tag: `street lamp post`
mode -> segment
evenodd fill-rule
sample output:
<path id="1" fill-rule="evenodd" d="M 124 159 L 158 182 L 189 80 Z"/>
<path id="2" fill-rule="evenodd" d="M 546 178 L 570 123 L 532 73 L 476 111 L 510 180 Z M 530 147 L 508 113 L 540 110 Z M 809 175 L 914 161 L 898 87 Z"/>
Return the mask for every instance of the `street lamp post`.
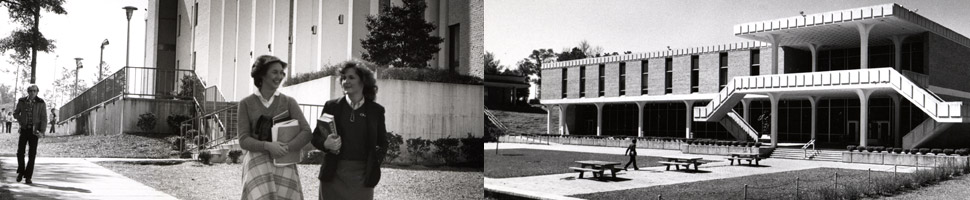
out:
<path id="1" fill-rule="evenodd" d="M 132 16 L 134 10 L 137 10 L 137 8 L 132 6 L 126 6 L 122 8 L 126 10 L 126 15 L 128 23 L 128 28 L 126 48 L 126 60 L 125 67 L 129 67 L 129 56 L 128 56 L 130 48 L 129 46 L 130 44 L 130 20 Z"/>
<path id="2" fill-rule="evenodd" d="M 105 39 L 101 44 L 100 48 L 101 50 L 98 69 L 99 71 L 99 77 L 98 81 L 103 80 L 103 75 L 102 71 L 103 65 L 103 51 L 106 45 L 110 44 L 109 43 L 108 39 Z"/>
<path id="3" fill-rule="evenodd" d="M 78 85 L 77 87 L 78 81 L 78 73 L 80 68 L 83 68 L 82 62 L 83 58 L 77 57 L 73 59 L 77 60 L 76 61 L 75 79 L 74 90 L 74 95 L 73 95 L 76 99 L 77 95 L 77 93 Z"/>

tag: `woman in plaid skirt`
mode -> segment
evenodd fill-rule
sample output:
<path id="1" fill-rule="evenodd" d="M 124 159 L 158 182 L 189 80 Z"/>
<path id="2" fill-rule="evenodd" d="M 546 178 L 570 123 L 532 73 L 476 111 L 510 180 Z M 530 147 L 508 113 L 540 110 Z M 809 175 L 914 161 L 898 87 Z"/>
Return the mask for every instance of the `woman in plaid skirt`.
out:
<path id="1" fill-rule="evenodd" d="M 251 75 L 259 91 L 241 100 L 238 105 L 238 119 L 239 141 L 241 148 L 248 151 L 243 159 L 243 190 L 242 199 L 303 199 L 302 189 L 297 168 L 297 165 L 275 166 L 272 158 L 282 156 L 290 152 L 297 152 L 309 143 L 311 136 L 309 126 L 297 102 L 292 98 L 277 91 L 285 75 L 286 63 L 273 56 L 264 55 L 259 57 L 253 65 Z M 300 132 L 297 137 L 286 143 L 281 142 L 261 141 L 256 136 L 263 133 L 254 130 L 260 116 L 275 116 L 288 111 L 290 118 L 298 120 Z"/>

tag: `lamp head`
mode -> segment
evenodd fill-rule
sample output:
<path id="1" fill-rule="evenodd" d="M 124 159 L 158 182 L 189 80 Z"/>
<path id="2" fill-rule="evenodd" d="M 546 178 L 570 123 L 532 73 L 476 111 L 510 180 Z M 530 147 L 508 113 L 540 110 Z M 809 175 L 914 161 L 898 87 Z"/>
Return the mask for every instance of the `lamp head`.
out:
<path id="1" fill-rule="evenodd" d="M 126 10 L 126 15 L 128 20 L 130 20 L 132 16 L 134 10 L 137 10 L 137 8 L 132 6 L 127 6 L 122 8 Z"/>

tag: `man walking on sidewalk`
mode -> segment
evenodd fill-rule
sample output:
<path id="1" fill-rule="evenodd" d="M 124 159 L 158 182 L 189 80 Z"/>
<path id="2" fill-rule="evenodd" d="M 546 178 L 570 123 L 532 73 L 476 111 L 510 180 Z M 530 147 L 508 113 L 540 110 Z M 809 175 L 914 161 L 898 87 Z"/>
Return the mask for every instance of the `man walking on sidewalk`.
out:
<path id="1" fill-rule="evenodd" d="M 18 175 L 16 181 L 18 182 L 25 178 L 25 184 L 32 184 L 31 179 L 36 157 L 38 137 L 42 135 L 46 130 L 47 121 L 46 104 L 41 98 L 37 97 L 39 90 L 35 84 L 28 87 L 28 96 L 18 100 L 13 114 L 19 123 L 20 127 L 20 134 L 17 153 L 18 165 L 17 171 Z M 25 148 L 28 144 L 30 148 L 28 152 L 29 160 L 25 165 L 24 158 Z"/>
<path id="2" fill-rule="evenodd" d="M 636 163 L 636 155 L 637 157 L 636 144 L 637 140 L 634 138 L 628 148 L 626 149 L 625 154 L 630 156 L 630 158 L 627 164 L 625 165 L 624 170 L 629 170 L 627 169 L 632 163 L 635 169 L 636 170 L 640 170 L 639 169 Z"/>

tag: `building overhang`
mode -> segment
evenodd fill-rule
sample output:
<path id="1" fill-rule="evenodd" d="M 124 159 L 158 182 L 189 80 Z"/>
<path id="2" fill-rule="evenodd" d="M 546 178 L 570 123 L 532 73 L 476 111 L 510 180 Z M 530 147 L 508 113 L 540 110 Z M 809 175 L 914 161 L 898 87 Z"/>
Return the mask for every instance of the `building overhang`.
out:
<path id="1" fill-rule="evenodd" d="M 966 47 L 970 47 L 970 39 L 897 4 L 884 4 L 874 6 L 857 8 L 762 21 L 740 24 L 733 26 L 733 32 L 736 36 L 748 39 L 770 43 L 769 34 L 780 38 L 778 46 L 785 46 L 803 49 L 807 49 L 809 44 L 821 45 L 834 48 L 858 47 L 860 43 L 859 24 L 870 24 L 874 26 L 869 33 L 869 46 L 893 44 L 888 38 L 895 36 L 906 36 L 926 32 L 930 32 L 948 39 Z"/>
<path id="2" fill-rule="evenodd" d="M 662 95 L 627 96 L 611 97 L 576 98 L 556 99 L 546 99 L 540 100 L 540 104 L 587 104 L 610 103 L 627 103 L 648 102 L 652 103 L 665 102 L 704 101 L 704 102 L 709 101 L 716 97 L 716 93 L 711 93 L 709 94 L 684 94 Z"/>

